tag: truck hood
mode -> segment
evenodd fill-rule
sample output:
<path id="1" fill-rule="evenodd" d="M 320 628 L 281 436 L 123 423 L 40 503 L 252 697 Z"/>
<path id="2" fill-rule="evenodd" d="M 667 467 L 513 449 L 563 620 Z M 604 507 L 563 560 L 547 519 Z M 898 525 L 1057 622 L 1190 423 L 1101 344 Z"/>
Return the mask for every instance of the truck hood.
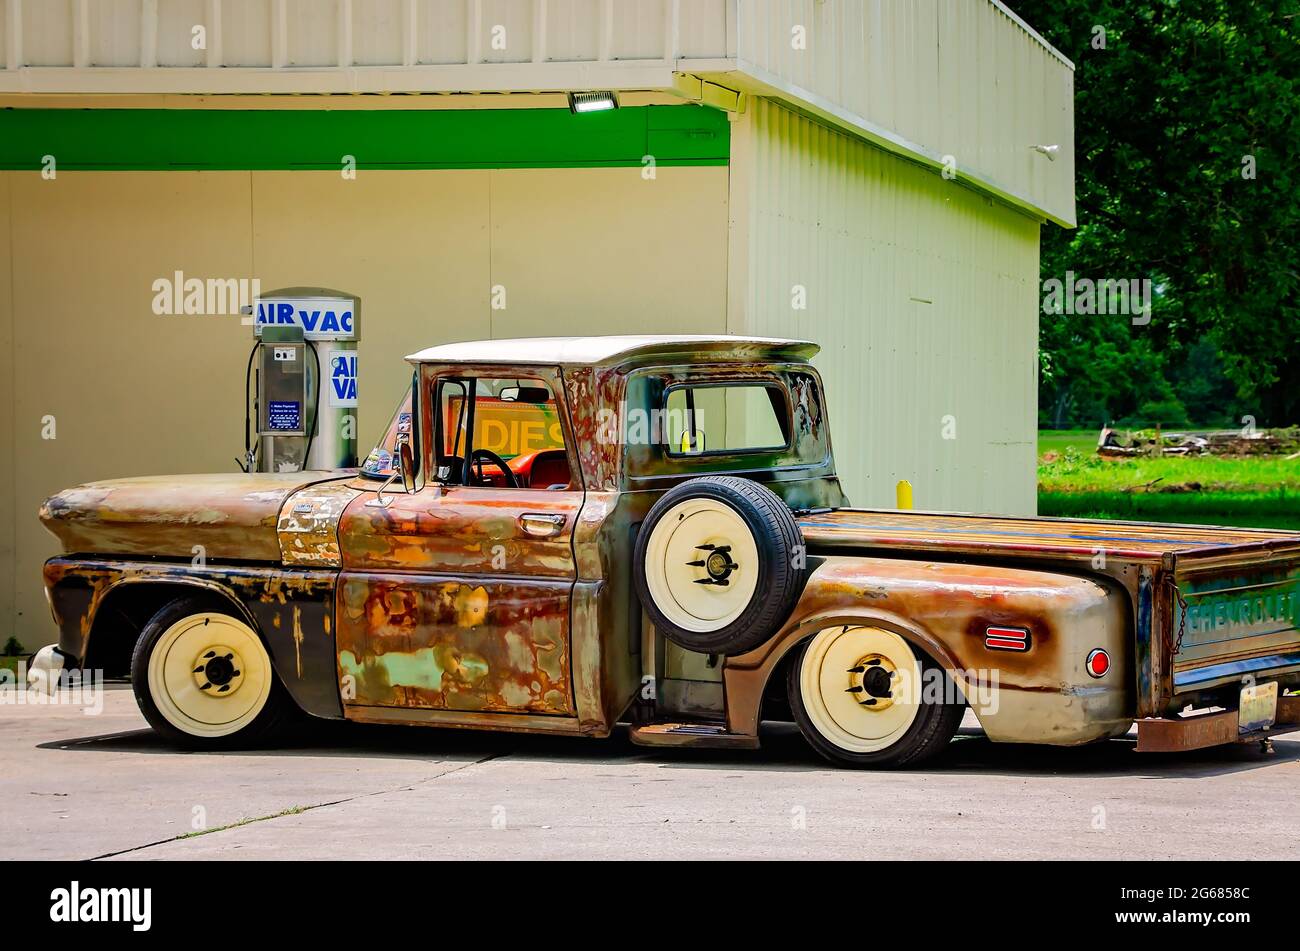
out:
<path id="1" fill-rule="evenodd" d="M 286 500 L 302 487 L 338 478 L 329 472 L 299 472 L 295 473 L 251 473 L 156 476 L 93 482 L 60 492 L 43 502 L 39 514 L 44 526 L 58 538 L 66 554 L 108 554 L 280 562 L 282 556 L 276 528 Z"/>

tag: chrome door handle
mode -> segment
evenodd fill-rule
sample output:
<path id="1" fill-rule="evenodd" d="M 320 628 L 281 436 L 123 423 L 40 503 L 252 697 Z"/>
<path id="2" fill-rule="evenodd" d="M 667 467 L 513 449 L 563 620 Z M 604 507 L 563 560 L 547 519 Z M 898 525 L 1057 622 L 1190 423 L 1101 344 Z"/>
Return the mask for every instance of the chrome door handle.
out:
<path id="1" fill-rule="evenodd" d="M 525 533 L 535 537 L 552 537 L 561 533 L 567 521 L 566 515 L 560 514 L 533 513 L 525 513 L 519 516 L 518 522 Z"/>

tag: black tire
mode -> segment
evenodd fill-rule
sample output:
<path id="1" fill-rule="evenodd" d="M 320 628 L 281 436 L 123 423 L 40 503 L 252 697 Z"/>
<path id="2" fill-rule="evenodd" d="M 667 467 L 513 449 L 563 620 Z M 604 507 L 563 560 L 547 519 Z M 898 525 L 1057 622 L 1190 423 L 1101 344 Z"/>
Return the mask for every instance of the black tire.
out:
<path id="1" fill-rule="evenodd" d="M 298 709 L 272 669 L 270 690 L 264 705 L 254 719 L 238 731 L 220 736 L 195 735 L 179 728 L 164 716 L 150 691 L 148 673 L 150 657 L 159 639 L 176 623 L 191 615 L 203 613 L 219 613 L 246 623 L 230 605 L 219 598 L 199 595 L 178 598 L 163 606 L 144 626 L 134 648 L 131 663 L 131 681 L 136 701 L 144 717 L 156 732 L 182 748 L 197 750 L 222 750 L 248 748 L 264 743 L 297 717 Z"/>
<path id="2" fill-rule="evenodd" d="M 776 633 L 789 617 L 807 581 L 809 570 L 803 539 L 792 512 L 778 495 L 759 483 L 738 477 L 720 476 L 688 480 L 667 491 L 650 510 L 637 535 L 634 556 L 634 582 L 639 599 L 657 630 L 670 640 L 688 650 L 709 654 L 738 655 L 755 648 Z M 652 536 L 665 515 L 680 503 L 699 498 L 720 502 L 736 512 L 748 528 L 758 553 L 758 583 L 748 604 L 734 620 L 714 630 L 690 630 L 676 624 L 656 603 L 647 580 L 647 554 Z"/>
<path id="3" fill-rule="evenodd" d="M 923 702 L 913 724 L 894 744 L 879 751 L 864 753 L 845 750 L 823 736 L 809 716 L 802 693 L 800 677 L 804 655 L 812 639 L 794 648 L 795 656 L 788 666 L 787 693 L 794 719 L 804 737 L 816 752 L 836 766 L 860 769 L 891 769 L 921 765 L 946 749 L 960 727 L 966 706 L 964 702 Z M 924 673 L 942 669 L 927 655 L 913 646 L 912 651 L 921 664 Z M 960 693 L 945 674 L 947 688 L 960 698 Z"/>

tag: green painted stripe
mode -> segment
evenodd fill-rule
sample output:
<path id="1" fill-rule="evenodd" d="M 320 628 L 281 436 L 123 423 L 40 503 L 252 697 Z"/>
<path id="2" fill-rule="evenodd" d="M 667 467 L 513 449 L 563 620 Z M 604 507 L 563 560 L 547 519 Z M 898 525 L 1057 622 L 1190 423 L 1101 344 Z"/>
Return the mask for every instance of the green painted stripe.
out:
<path id="1" fill-rule="evenodd" d="M 363 169 L 420 169 L 639 166 L 648 154 L 660 165 L 726 165 L 729 155 L 729 131 L 726 113 L 696 105 L 627 107 L 603 113 L 572 115 L 567 109 L 455 110 L 258 110 L 0 109 L 0 170 L 39 170 L 46 156 L 53 156 L 58 170 L 207 170 L 340 169 L 347 154 Z"/>

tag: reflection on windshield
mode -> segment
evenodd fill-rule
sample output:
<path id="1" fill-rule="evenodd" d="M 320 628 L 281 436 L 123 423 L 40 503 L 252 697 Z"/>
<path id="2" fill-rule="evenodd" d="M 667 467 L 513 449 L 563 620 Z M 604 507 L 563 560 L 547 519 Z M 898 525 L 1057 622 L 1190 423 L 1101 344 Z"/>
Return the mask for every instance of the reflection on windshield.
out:
<path id="1" fill-rule="evenodd" d="M 412 438 L 412 394 L 410 388 L 387 426 L 383 436 L 366 458 L 361 468 L 361 474 L 369 478 L 386 479 L 396 473 L 398 464 L 397 447 L 399 437 Z"/>

